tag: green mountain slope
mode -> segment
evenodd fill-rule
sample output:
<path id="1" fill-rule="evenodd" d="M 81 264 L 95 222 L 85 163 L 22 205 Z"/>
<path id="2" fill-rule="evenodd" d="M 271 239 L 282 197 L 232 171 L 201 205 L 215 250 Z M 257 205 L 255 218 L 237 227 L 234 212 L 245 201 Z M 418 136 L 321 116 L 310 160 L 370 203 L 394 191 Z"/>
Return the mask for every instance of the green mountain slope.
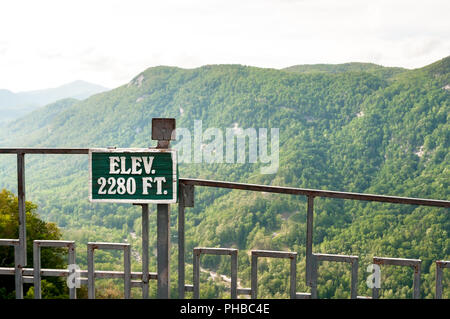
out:
<path id="1" fill-rule="evenodd" d="M 25 116 L 40 107 L 59 100 L 69 98 L 80 100 L 82 100 L 92 95 L 109 90 L 102 86 L 79 80 L 59 86 L 60 87 L 52 88 L 47 89 L 14 93 L 10 91 L 0 89 L 0 124 L 4 125 L 6 123 Z"/>
<path id="2" fill-rule="evenodd" d="M 423 68 L 410 70 L 355 63 L 337 66 L 294 67 L 288 70 L 265 69 L 235 65 L 212 65 L 190 70 L 168 67 L 149 68 L 124 86 L 63 107 L 46 121 L 47 109 L 35 112 L 36 124 L 23 125 L 34 120 L 24 118 L 7 127 L 0 147 L 145 147 L 153 145 L 150 122 L 153 117 L 175 117 L 178 127 L 194 130 L 194 120 L 202 120 L 203 129 L 214 127 L 224 130 L 228 128 L 280 128 L 280 166 L 275 174 L 261 175 L 258 163 L 230 164 L 180 163 L 180 176 L 231 181 L 442 199 L 449 199 L 449 139 L 450 135 L 449 110 L 450 57 Z M 431 261 L 450 258 L 450 219 L 448 210 L 410 206 L 373 204 L 361 202 L 316 199 L 315 207 L 314 252 L 351 254 L 360 256 L 359 295 L 371 294 L 365 283 L 365 269 L 374 255 L 409 258 L 424 259 L 422 297 L 433 297 L 434 268 Z M 298 251 L 298 291 L 305 291 L 304 270 L 306 206 L 304 198 L 197 188 L 195 208 L 187 210 L 186 243 L 188 253 L 197 245 L 240 248 L 239 275 L 244 286 L 249 286 L 250 270 L 246 250 L 260 248 Z M 87 198 L 87 156 L 45 156 L 29 155 L 26 160 L 27 198 L 39 204 L 41 215 L 65 228 L 64 236 L 82 242 L 97 240 L 129 240 L 139 251 L 139 241 L 129 233 L 140 233 L 139 208 L 123 205 L 89 204 Z M 319 297 L 349 297 L 349 270 L 342 266 L 329 264 L 320 269 Z M 261 263 L 261 296 L 287 296 L 288 266 L 281 261 Z M 409 297 L 411 293 L 412 273 L 387 268 L 383 274 L 386 285 L 384 297 Z M 15 157 L 5 155 L 0 158 L 0 178 L 2 185 L 15 190 Z M 226 274 L 230 261 L 206 257 L 201 263 Z M 151 246 L 156 247 L 155 220 L 151 219 Z M 104 267 L 114 267 L 112 260 L 105 258 Z M 176 209 L 171 217 L 176 226 Z M 187 254 L 187 262 L 192 262 L 192 254 Z M 85 256 L 80 255 L 80 263 L 85 262 Z"/>
<path id="3" fill-rule="evenodd" d="M 285 68 L 283 70 L 288 72 L 301 73 L 325 73 L 329 74 L 353 72 L 368 72 L 387 79 L 400 73 L 407 71 L 407 69 L 395 67 L 383 67 L 383 66 L 371 63 L 367 63 L 351 62 L 352 63 L 334 64 L 320 64 L 300 65 L 296 65 Z"/>

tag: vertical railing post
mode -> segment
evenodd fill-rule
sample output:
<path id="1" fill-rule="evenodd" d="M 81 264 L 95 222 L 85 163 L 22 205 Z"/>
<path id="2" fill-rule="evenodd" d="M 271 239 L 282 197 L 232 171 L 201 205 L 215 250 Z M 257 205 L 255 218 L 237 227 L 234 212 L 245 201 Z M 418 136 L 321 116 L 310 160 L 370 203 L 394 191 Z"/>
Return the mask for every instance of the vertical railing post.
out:
<path id="1" fill-rule="evenodd" d="M 178 293 L 179 299 L 184 299 L 185 295 L 185 231 L 184 229 L 185 225 L 185 221 L 184 208 L 185 210 L 184 201 L 184 195 L 183 197 L 184 189 L 184 185 L 180 183 L 179 187 L 179 191 L 178 216 Z"/>
<path id="2" fill-rule="evenodd" d="M 352 261 L 351 280 L 351 299 L 357 299 L 358 277 L 358 267 L 359 267 L 358 263 L 358 259 Z"/>
<path id="3" fill-rule="evenodd" d="M 237 299 L 237 282 L 238 262 L 238 252 L 236 249 L 231 255 L 231 299 Z"/>
<path id="4" fill-rule="evenodd" d="M 179 183 L 179 193 L 178 216 L 178 282 L 179 298 L 184 300 L 185 294 L 185 207 L 194 207 L 194 185 L 186 185 Z"/>
<path id="5" fill-rule="evenodd" d="M 14 264 L 15 286 L 15 291 L 16 299 L 23 299 L 23 278 L 21 262 L 21 250 L 20 243 L 19 239 L 0 239 L 0 246 L 13 246 L 14 248 Z"/>
<path id="6" fill-rule="evenodd" d="M 313 211 L 314 197 L 308 194 L 307 199 L 307 219 L 306 242 L 306 284 L 311 287 L 312 281 L 311 283 L 312 261 L 312 256 L 313 234 Z"/>
<path id="7" fill-rule="evenodd" d="M 124 299 L 130 299 L 131 297 L 131 245 L 127 245 L 123 247 L 124 255 Z"/>
<path id="8" fill-rule="evenodd" d="M 143 299 L 148 299 L 149 293 L 149 208 L 148 204 L 142 204 L 142 262 L 142 273 L 143 271 L 142 280 L 143 284 L 142 289 L 142 295 Z"/>
<path id="9" fill-rule="evenodd" d="M 443 292 L 442 285 L 442 279 L 443 269 L 440 261 L 436 261 L 436 284 L 435 299 L 442 299 L 442 290 Z"/>
<path id="10" fill-rule="evenodd" d="M 88 244 L 87 246 L 88 266 L 88 299 L 95 299 L 95 279 L 94 258 L 94 248 L 93 246 Z"/>
<path id="11" fill-rule="evenodd" d="M 34 298 L 37 299 L 41 299 L 41 267 L 40 248 L 39 244 L 40 245 L 38 241 L 34 241 L 33 246 L 33 266 L 34 292 Z"/>
<path id="12" fill-rule="evenodd" d="M 170 248 L 170 210 L 168 204 L 157 204 L 157 270 L 158 274 L 157 281 L 157 297 L 160 299 L 168 299 L 170 295 Z"/>
<path id="13" fill-rule="evenodd" d="M 194 251 L 193 270 L 193 287 L 194 299 L 199 299 L 200 295 L 199 291 L 200 273 L 200 251 Z"/>
<path id="14" fill-rule="evenodd" d="M 74 243 L 68 246 L 68 254 L 69 266 L 72 265 L 76 265 L 76 260 L 75 243 Z M 76 285 L 72 285 L 74 286 L 71 288 L 69 288 L 69 298 L 72 299 L 76 299 Z"/>
<path id="15" fill-rule="evenodd" d="M 17 153 L 17 166 L 18 188 L 18 201 L 19 223 L 19 237 L 21 253 L 21 267 L 25 267 L 27 264 L 27 259 L 26 236 L 26 218 L 25 195 L 25 153 Z"/>
<path id="16" fill-rule="evenodd" d="M 311 266 L 310 279 L 311 295 L 311 299 L 317 299 L 318 297 L 317 289 L 318 271 L 318 262 L 316 257 L 313 253 L 310 258 Z"/>
<path id="17" fill-rule="evenodd" d="M 297 260 L 296 256 L 292 256 L 294 257 L 290 257 L 290 295 L 291 299 L 296 299 L 296 260 Z"/>
<path id="18" fill-rule="evenodd" d="M 157 204 L 157 298 L 162 299 L 170 299 L 170 208 L 169 204 Z M 158 149 L 168 149 L 170 145 L 170 141 L 175 138 L 175 119 L 158 119 L 154 118 L 152 121 L 152 139 L 158 141 L 157 146 Z"/>
<path id="19" fill-rule="evenodd" d="M 19 245 L 14 245 L 15 266 L 15 287 L 16 299 L 23 299 L 23 282 L 21 262 L 21 249 Z"/>
<path id="20" fill-rule="evenodd" d="M 413 299 L 420 299 L 420 278 L 421 272 L 420 267 L 421 269 L 421 262 L 413 267 L 414 271 L 413 290 Z"/>
<path id="21" fill-rule="evenodd" d="M 251 260 L 251 297 L 252 299 L 256 299 L 257 297 L 257 259 L 258 257 L 256 255 L 252 255 Z"/>

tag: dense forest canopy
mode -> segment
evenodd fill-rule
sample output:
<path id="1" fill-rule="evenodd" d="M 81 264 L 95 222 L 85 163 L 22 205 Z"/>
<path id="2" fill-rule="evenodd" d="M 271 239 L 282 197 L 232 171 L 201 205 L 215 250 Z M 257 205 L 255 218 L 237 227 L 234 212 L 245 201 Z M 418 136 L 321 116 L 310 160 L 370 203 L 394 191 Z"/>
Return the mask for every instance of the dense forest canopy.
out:
<path id="1" fill-rule="evenodd" d="M 34 112 L 2 128 L 0 134 L 0 147 L 146 147 L 156 145 L 151 139 L 151 119 L 155 117 L 176 117 L 177 127 L 194 131 L 194 121 L 202 121 L 203 128 L 280 128 L 279 169 L 275 174 L 260 174 L 260 163 L 182 163 L 179 168 L 180 176 L 241 182 L 449 200 L 450 82 L 450 56 L 423 68 L 410 70 L 365 64 L 295 66 L 284 70 L 266 69 L 237 65 L 209 65 L 194 69 L 184 69 L 164 66 L 147 69 L 127 84 L 108 92 L 95 95 L 84 101 L 62 100 Z M 369 276 L 365 271 L 373 256 L 423 259 L 421 297 L 434 297 L 435 260 L 450 258 L 450 218 L 448 209 L 318 198 L 315 202 L 314 252 L 358 255 L 360 259 L 359 295 L 370 295 L 364 280 Z M 247 252 L 252 249 L 290 250 L 299 253 L 297 291 L 309 291 L 304 282 L 306 213 L 305 197 L 286 196 L 196 187 L 195 207 L 186 210 L 186 262 L 192 264 L 192 248 L 196 246 L 227 247 L 239 248 L 239 278 L 243 287 L 250 287 L 250 262 Z M 134 255 L 133 270 L 139 270 L 140 238 L 140 210 L 130 205 L 92 204 L 88 202 L 88 180 L 87 157 L 82 155 L 26 155 L 27 198 L 38 204 L 41 218 L 57 223 L 66 239 L 76 240 L 82 252 L 87 241 L 127 241 L 133 244 Z M 282 260 L 262 260 L 260 266 L 259 297 L 288 297 L 289 265 Z M 325 262 L 319 269 L 319 298 L 350 297 L 350 268 Z M 406 298 L 412 295 L 412 270 L 386 266 L 382 271 L 382 298 Z M 0 158 L 0 187 L 16 190 L 15 157 L 3 154 Z M 206 282 L 207 274 L 202 274 L 201 297 L 228 296 L 223 284 Z M 204 256 L 201 267 L 229 275 L 229 259 Z M 172 205 L 172 265 L 173 296 L 176 296 L 176 205 Z M 119 255 L 102 253 L 97 261 L 99 269 L 116 269 Z M 155 269 L 156 219 L 153 213 L 150 219 L 151 269 Z M 86 265 L 86 255 L 80 252 L 76 258 L 81 265 Z M 106 291 L 113 288 L 106 282 L 103 296 L 120 294 Z M 450 274 L 444 271 L 444 286 L 449 284 Z M 190 281 L 192 268 L 189 264 L 186 279 Z M 444 288 L 444 297 L 450 298 L 450 291 Z"/>

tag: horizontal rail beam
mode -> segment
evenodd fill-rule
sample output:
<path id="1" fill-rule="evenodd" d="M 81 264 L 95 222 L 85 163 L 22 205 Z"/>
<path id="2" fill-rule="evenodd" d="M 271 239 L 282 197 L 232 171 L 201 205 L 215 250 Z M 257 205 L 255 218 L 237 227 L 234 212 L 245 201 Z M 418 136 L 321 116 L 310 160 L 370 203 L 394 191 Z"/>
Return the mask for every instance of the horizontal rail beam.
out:
<path id="1" fill-rule="evenodd" d="M 373 257 L 373 262 L 374 264 L 383 265 L 406 266 L 415 267 L 420 267 L 421 261 L 422 260 L 416 259 L 410 259 L 398 258 L 378 257 Z"/>
<path id="2" fill-rule="evenodd" d="M 439 260 L 435 262 L 437 263 L 436 264 L 441 268 L 450 268 L 450 261 L 447 261 Z"/>
<path id="3" fill-rule="evenodd" d="M 20 243 L 19 239 L 0 239 L 0 246 L 16 246 L 20 245 Z"/>
<path id="4" fill-rule="evenodd" d="M 222 188 L 235 189 L 273 193 L 296 195 L 301 195 L 317 197 L 322 197 L 348 199 L 380 202 L 430 206 L 450 208 L 450 201 L 429 199 L 403 197 L 391 196 L 368 194 L 345 192 L 312 189 L 296 188 L 290 187 L 270 186 L 253 184 L 235 183 L 220 181 L 193 179 L 189 179 L 184 178 L 179 179 L 180 183 L 187 185 L 191 185 Z"/>
<path id="5" fill-rule="evenodd" d="M 229 255 L 236 254 L 238 253 L 238 249 L 230 248 L 212 248 L 200 247 L 196 247 L 198 248 L 194 248 L 194 254 L 201 254 L 220 255 Z"/>
<path id="6" fill-rule="evenodd" d="M 352 262 L 358 261 L 359 257 L 357 256 L 340 255 L 332 254 L 320 254 L 316 253 L 314 254 L 317 260 L 318 261 L 322 261 L 339 262 L 354 263 Z"/>
<path id="7" fill-rule="evenodd" d="M 251 288 L 238 288 L 237 290 L 237 294 L 240 295 L 251 295 Z"/>
<path id="8" fill-rule="evenodd" d="M 89 150 L 88 148 L 0 148 L 0 154 L 56 154 L 88 154 Z"/>
<path id="9" fill-rule="evenodd" d="M 262 257 L 277 258 L 296 258 L 297 254 L 296 252 L 275 251 L 265 250 L 252 250 L 251 252 L 252 256 Z"/>
<path id="10" fill-rule="evenodd" d="M 112 250 L 123 250 L 130 246 L 128 245 L 130 244 L 122 243 L 115 243 L 97 242 L 88 242 L 88 244 L 87 245 L 92 247 L 93 249 Z"/>
<path id="11" fill-rule="evenodd" d="M 124 271 L 108 271 L 96 270 L 94 273 L 94 277 L 100 279 L 124 278 Z M 49 269 L 43 268 L 40 270 L 41 276 L 56 277 L 67 277 L 70 273 L 68 269 Z M 0 275 L 14 275 L 15 271 L 15 267 L 0 267 Z M 32 277 L 34 273 L 34 268 L 23 268 L 22 271 L 24 276 Z M 143 272 L 131 272 L 131 279 L 142 279 Z M 88 274 L 88 270 L 81 270 L 79 272 L 81 279 L 87 278 Z M 156 280 L 157 278 L 157 273 L 153 272 L 149 272 L 149 279 Z"/>
<path id="12" fill-rule="evenodd" d="M 296 299 L 311 299 L 311 293 L 305 293 L 297 292 L 296 295 Z"/>
<path id="13" fill-rule="evenodd" d="M 296 195 L 300 195 L 335 198 L 360 200 L 393 203 L 429 206 L 450 208 L 450 201 L 429 199 L 401 197 L 358 193 L 344 192 L 324 190 L 298 188 L 260 185 L 255 184 L 233 183 L 229 182 L 208 180 L 183 178 L 178 180 L 185 185 L 195 185 L 200 186 L 224 188 L 245 190 Z M 90 148 L 0 148 L 0 154 L 88 154 Z"/>
<path id="14" fill-rule="evenodd" d="M 46 240 L 35 240 L 33 241 L 37 246 L 44 247 L 51 247 L 55 248 L 64 247 L 70 247 L 74 245 L 75 243 L 74 241 Z"/>

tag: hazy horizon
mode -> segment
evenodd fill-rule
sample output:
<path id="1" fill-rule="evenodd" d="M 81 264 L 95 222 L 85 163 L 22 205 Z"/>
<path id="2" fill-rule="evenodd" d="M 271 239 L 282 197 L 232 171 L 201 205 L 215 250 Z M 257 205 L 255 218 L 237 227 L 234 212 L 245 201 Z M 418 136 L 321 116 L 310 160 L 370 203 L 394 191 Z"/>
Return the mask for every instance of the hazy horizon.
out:
<path id="1" fill-rule="evenodd" d="M 372 63 L 388 67 L 419 68 L 446 57 L 450 51 L 450 20 L 447 16 L 450 6 L 450 2 L 442 0 L 422 1 L 381 1 L 377 2 L 354 0 L 339 1 L 325 0 L 284 0 L 216 1 L 196 0 L 188 3 L 178 0 L 160 2 L 126 1 L 72 1 L 58 2 L 50 0 L 34 1 L 20 0 L 0 4 L 0 11 L 6 13 L 0 20 L 0 28 L 5 31 L 0 36 L 0 88 L 18 92 L 45 89 L 80 80 L 110 88 L 114 88 L 129 82 L 133 77 L 147 68 L 162 65 L 190 68 L 214 64 L 237 64 L 276 69 L 305 64 L 337 64 L 353 62 Z"/>

